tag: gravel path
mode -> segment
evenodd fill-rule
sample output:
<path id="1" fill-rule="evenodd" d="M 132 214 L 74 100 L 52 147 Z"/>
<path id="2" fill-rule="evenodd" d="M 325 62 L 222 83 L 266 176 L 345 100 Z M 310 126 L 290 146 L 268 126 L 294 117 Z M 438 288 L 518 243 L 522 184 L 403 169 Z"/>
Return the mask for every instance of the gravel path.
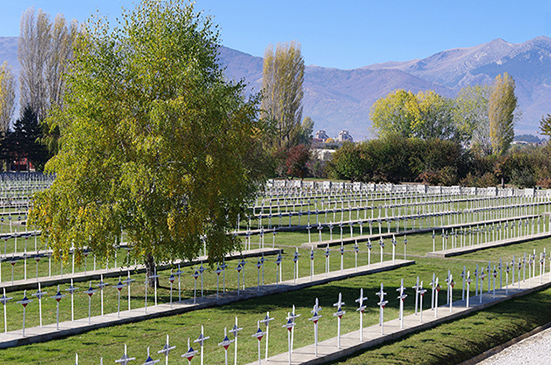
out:
<path id="1" fill-rule="evenodd" d="M 478 363 L 482 365 L 492 365 L 496 364 L 503 365 L 538 364 L 551 364 L 551 328 L 550 328 L 523 340 L 484 360 Z"/>

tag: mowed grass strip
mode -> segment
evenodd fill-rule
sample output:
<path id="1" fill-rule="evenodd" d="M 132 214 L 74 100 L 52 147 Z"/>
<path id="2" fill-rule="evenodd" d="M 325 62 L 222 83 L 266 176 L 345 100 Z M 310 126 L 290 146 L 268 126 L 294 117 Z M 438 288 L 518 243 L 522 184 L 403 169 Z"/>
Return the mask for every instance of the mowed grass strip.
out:
<path id="1" fill-rule="evenodd" d="M 434 272 L 443 280 L 449 269 L 457 273 L 465 262 L 460 260 L 422 259 L 420 264 L 387 272 L 352 278 L 290 293 L 278 294 L 184 314 L 101 329 L 54 341 L 0 350 L 0 357 L 11 363 L 72 363 L 75 353 L 79 353 L 79 364 L 96 364 L 102 356 L 105 363 L 112 363 L 122 355 L 124 344 L 128 344 L 129 354 L 136 357 L 138 361 L 145 357 L 147 346 L 156 351 L 162 348 L 168 333 L 171 338 L 171 344 L 178 346 L 171 356 L 171 363 L 187 363 L 179 356 L 187 351 L 187 338 L 194 340 L 199 334 L 201 325 L 205 325 L 205 335 L 212 337 L 205 344 L 205 364 L 223 364 L 223 349 L 216 344 L 222 340 L 224 327 L 231 328 L 234 323 L 234 317 L 238 316 L 240 326 L 244 328 L 239 337 L 239 363 L 253 362 L 256 358 L 256 340 L 250 336 L 256 331 L 256 322 L 264 317 L 267 310 L 274 319 L 270 328 L 270 354 L 287 351 L 287 331 L 281 327 L 285 322 L 285 317 L 294 304 L 300 316 L 297 320 L 295 336 L 295 348 L 313 343 L 313 324 L 308 320 L 315 298 L 319 298 L 322 307 L 320 325 L 320 341 L 337 335 L 337 321 L 332 315 L 335 310 L 332 305 L 341 293 L 346 304 L 344 308 L 347 312 L 342 321 L 342 333 L 358 330 L 359 324 L 359 314 L 354 310 L 358 307 L 354 301 L 359 296 L 359 288 L 364 288 L 364 292 L 368 297 L 368 308 L 364 316 L 364 326 L 378 324 L 377 292 L 382 281 L 385 285 L 389 303 L 385 309 L 385 320 L 397 318 L 398 310 L 397 289 L 402 278 L 408 288 L 414 285 L 417 275 L 427 284 Z M 514 310 L 502 312 L 513 314 L 499 319 L 499 311 L 493 316 L 479 318 L 477 326 L 469 325 L 458 332 L 447 330 L 450 334 L 437 334 L 433 336 L 446 347 L 449 339 L 463 336 L 470 339 L 470 328 L 476 328 L 476 335 L 498 328 L 497 323 L 503 322 L 503 328 L 519 328 L 510 338 L 538 326 L 543 319 Z M 535 307 L 548 300 L 551 293 L 545 290 L 545 298 L 539 293 L 529 296 Z M 406 315 L 413 312 L 414 300 L 413 289 L 407 289 Z M 476 343 L 474 355 L 481 351 L 489 340 L 483 336 L 472 340 Z M 518 326 L 511 318 L 523 318 L 524 326 Z M 488 343 L 489 348 L 501 342 L 502 336 Z M 462 290 L 454 290 L 454 300 L 460 299 Z M 516 305 L 512 308 L 529 308 L 526 304 Z M 422 347 L 421 343 L 407 346 Z M 366 363 L 360 357 L 357 363 Z M 444 302 L 443 294 L 440 299 L 440 305 Z M 412 357 L 408 361 L 419 362 Z M 459 345 L 450 345 L 453 349 Z"/>
<path id="2" fill-rule="evenodd" d="M 551 311 L 546 309 L 551 299 L 551 289 L 546 289 L 526 296 L 503 302 L 487 309 L 449 323 L 442 324 L 432 329 L 416 333 L 399 340 L 363 351 L 346 358 L 330 363 L 343 365 L 360 364 L 376 364 L 380 365 L 389 364 L 455 364 L 460 363 L 494 347 L 550 322 L 551 318 Z"/>

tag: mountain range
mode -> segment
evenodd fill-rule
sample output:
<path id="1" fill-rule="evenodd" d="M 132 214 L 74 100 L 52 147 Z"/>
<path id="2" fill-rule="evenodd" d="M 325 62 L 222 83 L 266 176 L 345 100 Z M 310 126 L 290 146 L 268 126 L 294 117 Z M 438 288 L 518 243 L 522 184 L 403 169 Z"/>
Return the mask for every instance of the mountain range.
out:
<path id="1" fill-rule="evenodd" d="M 331 136 L 336 136 L 341 129 L 348 130 L 356 140 L 362 140 L 373 136 L 369 119 L 370 106 L 378 99 L 399 88 L 417 92 L 421 90 L 432 90 L 446 97 L 454 97 L 464 85 L 490 84 L 499 73 L 508 72 L 515 80 L 521 118 L 515 129 L 517 134 L 537 133 L 541 117 L 551 112 L 551 38 L 543 36 L 516 45 L 499 39 L 473 47 L 452 49 L 440 52 L 426 58 L 400 62 L 388 62 L 347 70 L 310 65 L 305 67 L 304 96 L 304 116 L 310 116 L 315 122 L 315 130 L 323 129 Z M 248 85 L 248 92 L 257 92 L 261 89 L 263 59 L 226 47 L 220 47 L 219 60 L 224 67 L 227 79 L 244 80 Z M 0 37 L 0 62 L 6 61 L 14 67 L 14 72 L 18 75 L 19 67 L 17 59 L 17 37 Z"/>
<path id="2" fill-rule="evenodd" d="M 370 127 L 369 112 L 371 105 L 379 98 L 399 88 L 416 92 L 423 90 L 432 90 L 446 97 L 455 97 L 463 86 L 482 84 L 491 84 L 497 75 L 507 71 L 515 81 L 519 108 L 521 117 L 515 129 L 517 134 L 536 134 L 539 128 L 539 122 L 542 116 L 551 113 L 551 38 L 543 36 L 518 44 L 514 44 L 498 39 L 474 47 L 453 49 L 440 52 L 426 58 L 402 62 L 389 62 L 371 65 L 351 70 L 345 70 L 315 66 L 306 66 L 304 88 L 304 116 L 310 116 L 315 122 L 315 129 L 325 129 L 330 136 L 334 136 L 342 129 L 347 129 L 357 141 L 371 137 L 373 133 Z M 262 58 L 249 55 L 238 51 L 223 47 L 220 52 L 220 62 L 226 66 L 226 77 L 237 79 L 245 78 L 251 90 L 259 91 L 262 78 Z"/>

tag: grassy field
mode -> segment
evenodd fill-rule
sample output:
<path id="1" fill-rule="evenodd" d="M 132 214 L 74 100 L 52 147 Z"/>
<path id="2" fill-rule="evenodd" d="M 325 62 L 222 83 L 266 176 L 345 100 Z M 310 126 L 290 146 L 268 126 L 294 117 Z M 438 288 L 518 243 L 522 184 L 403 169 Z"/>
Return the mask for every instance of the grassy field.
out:
<path id="1" fill-rule="evenodd" d="M 386 272 L 351 278 L 293 292 L 268 296 L 183 314 L 96 330 L 58 340 L 0 350 L 0 359 L 13 364 L 72 364 L 77 352 L 80 364 L 98 364 L 101 357 L 107 365 L 121 357 L 126 343 L 129 355 L 137 358 L 136 363 L 145 360 L 147 348 L 154 354 L 163 347 L 167 333 L 177 348 L 171 353 L 170 362 L 176 364 L 188 364 L 180 355 L 187 351 L 187 339 L 197 339 L 202 324 L 209 339 L 205 343 L 205 364 L 224 364 L 224 350 L 217 344 L 223 340 L 224 327 L 231 329 L 236 315 L 243 330 L 239 335 L 239 364 L 256 361 L 256 339 L 250 336 L 256 331 L 256 323 L 269 312 L 275 319 L 270 325 L 270 354 L 276 354 L 287 350 L 287 332 L 282 326 L 293 305 L 300 316 L 295 327 L 295 348 L 313 343 L 313 325 L 308 319 L 316 297 L 322 307 L 319 333 L 320 341 L 336 336 L 337 330 L 333 304 L 341 292 L 346 305 L 342 325 L 342 333 L 359 329 L 359 315 L 355 310 L 360 287 L 368 298 L 368 307 L 363 316 L 364 327 L 378 323 L 377 292 L 383 282 L 390 302 L 385 308 L 386 321 L 398 317 L 397 289 L 402 279 L 406 288 L 405 314 L 413 313 L 414 307 L 413 286 L 419 276 L 427 289 L 434 273 L 439 279 L 444 291 L 446 275 L 450 269 L 457 284 L 453 292 L 454 301 L 461 298 L 460 274 L 465 266 L 472 273 L 477 265 L 497 264 L 500 258 L 504 262 L 534 251 L 550 253 L 551 239 L 520 243 L 444 259 L 426 258 L 426 253 L 434 249 L 431 233 L 407 235 L 407 258 L 415 260 L 415 265 Z M 543 324 L 551 321 L 551 311 L 541 310 L 551 299 L 551 289 L 546 289 L 521 298 L 513 299 L 477 313 L 363 352 L 334 363 L 345 364 L 361 364 L 377 362 L 381 364 L 420 363 L 433 364 L 458 363 Z M 301 247 L 303 243 L 320 241 L 317 227 L 313 226 L 309 239 L 308 232 L 280 232 L 275 237 L 275 246 L 285 250 L 282 267 L 284 280 L 292 279 L 294 267 L 292 259 L 296 247 L 301 255 L 298 264 L 300 276 L 308 276 L 310 272 L 309 250 Z M 8 293 L 15 299 L 8 304 L 8 331 L 21 328 L 22 306 L 14 303 L 23 297 L 22 290 Z M 55 323 L 56 301 L 50 297 L 58 290 L 56 285 L 42 288 L 47 294 L 42 301 L 43 324 Z M 132 272 L 133 280 L 130 298 L 132 308 L 144 307 L 145 275 Z M 118 291 L 114 287 L 119 278 L 108 278 L 104 294 L 104 313 L 117 312 Z M 75 294 L 75 319 L 88 317 L 88 296 L 83 292 L 89 283 L 75 283 L 80 289 Z M 193 297 L 195 267 L 184 267 L 181 279 L 183 300 Z M 158 302 L 167 303 L 170 297 L 169 280 L 170 270 L 159 271 Z M 256 286 L 259 272 L 255 266 L 257 259 L 249 258 L 245 269 L 246 287 Z M 229 291 L 237 288 L 237 260 L 227 261 L 226 286 Z M 205 265 L 204 294 L 216 293 L 216 275 L 211 267 Z M 264 283 L 274 283 L 276 278 L 275 256 L 268 256 L 264 268 Z M 39 325 L 38 301 L 34 300 L 26 309 L 27 327 Z M 313 271 L 317 274 L 325 273 L 324 249 L 316 249 Z M 356 260 L 352 244 L 346 244 L 343 259 L 344 268 L 354 267 Z M 338 247 L 331 247 L 330 270 L 340 271 L 341 257 Z M 68 295 L 60 303 L 61 321 L 70 320 L 70 299 Z M 368 253 L 365 243 L 360 243 L 357 264 L 367 265 Z M 9 260 L 2 262 L 2 282 L 11 280 L 11 268 Z M 92 296 L 92 315 L 100 315 L 100 291 Z M 378 241 L 374 241 L 371 253 L 371 263 L 379 262 L 381 250 Z M 404 258 L 404 236 L 397 237 L 396 258 Z M 385 238 L 384 261 L 392 260 L 392 242 Z M 19 261 L 13 266 L 15 279 L 23 278 L 23 262 Z M 48 258 L 42 258 L 38 265 L 41 277 L 48 273 Z M 128 309 L 127 288 L 121 291 L 121 310 Z M 36 268 L 34 260 L 28 260 L 27 277 L 34 277 Z M 442 249 L 441 231 L 435 231 L 436 250 Z M 52 261 L 52 275 L 59 274 L 61 270 L 59 263 Z M 14 238 L 5 242 L 7 254 L 13 251 Z M 118 262 L 122 266 L 127 252 L 119 249 Z M 264 237 L 266 247 L 272 247 L 273 234 Z M 340 226 L 334 225 L 333 239 L 340 237 Z M 148 290 L 148 305 L 154 305 L 153 291 Z M 252 248 L 258 247 L 259 236 L 252 236 Z M 322 240 L 329 239 L 330 234 L 327 228 L 322 231 Z M 350 237 L 350 226 L 344 226 L 343 237 Z M 174 285 L 173 298 L 178 300 L 177 280 Z M 360 228 L 355 224 L 353 236 L 360 235 Z M 34 248 L 34 237 L 28 240 L 29 249 Z M 362 234 L 369 234 L 369 226 L 365 223 Z M 0 314 L 0 330 L 4 325 L 4 316 Z M 75 271 L 83 271 L 83 264 L 76 266 Z M 90 256 L 86 268 L 93 269 Z M 378 224 L 373 224 L 373 233 L 378 232 Z M 349 219 L 349 212 L 340 217 L 335 218 Z M 305 224 L 307 218 L 303 214 L 300 224 Z M 445 301 L 445 295 L 440 295 L 440 305 Z M 233 344 L 228 353 L 233 360 Z M 59 287 L 64 294 L 68 284 Z M 315 224 L 317 218 L 313 214 L 310 221 Z M 66 273 L 71 271 L 70 265 L 62 270 Z M 35 289 L 26 292 L 29 299 Z M 293 224 L 298 224 L 298 217 L 293 217 Z M 461 202 L 455 208 L 465 209 Z M 406 224 L 411 228 L 413 223 L 410 219 Z M 200 296 L 200 280 L 196 286 Z M 325 214 L 318 218 L 325 223 Z M 383 221 L 382 232 L 388 229 Z M 401 231 L 407 222 L 400 222 Z M 90 283 L 96 289 L 97 280 Z M 545 272 L 551 267 L 548 260 Z"/>

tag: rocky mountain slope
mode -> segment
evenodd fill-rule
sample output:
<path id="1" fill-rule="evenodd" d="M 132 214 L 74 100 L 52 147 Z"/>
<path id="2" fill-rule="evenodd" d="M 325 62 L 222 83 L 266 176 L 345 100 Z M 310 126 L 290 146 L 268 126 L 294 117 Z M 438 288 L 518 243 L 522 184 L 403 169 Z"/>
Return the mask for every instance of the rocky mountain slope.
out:
<path id="1" fill-rule="evenodd" d="M 347 129 L 357 141 L 371 136 L 369 117 L 369 110 L 374 101 L 399 87 L 414 92 L 421 90 L 433 90 L 445 96 L 454 97 L 463 86 L 491 83 L 495 76 L 506 71 L 515 79 L 522 118 L 516 129 L 519 134 L 537 132 L 541 116 L 551 112 L 551 38 L 539 37 L 519 44 L 512 44 L 500 39 L 470 48 L 460 48 L 443 51 L 423 59 L 403 62 L 391 62 L 369 65 L 358 69 L 344 70 L 314 66 L 306 66 L 305 81 L 304 116 L 310 116 L 315 122 L 315 129 L 325 129 L 330 136 L 336 136 L 341 129 Z M 262 59 L 230 48 L 221 47 L 219 59 L 226 69 L 226 75 L 229 79 L 244 80 L 248 85 L 248 92 L 256 92 L 260 90 L 262 75 Z M 17 60 L 17 38 L 0 37 L 0 62 L 7 60 L 17 75 L 19 71 Z"/>

